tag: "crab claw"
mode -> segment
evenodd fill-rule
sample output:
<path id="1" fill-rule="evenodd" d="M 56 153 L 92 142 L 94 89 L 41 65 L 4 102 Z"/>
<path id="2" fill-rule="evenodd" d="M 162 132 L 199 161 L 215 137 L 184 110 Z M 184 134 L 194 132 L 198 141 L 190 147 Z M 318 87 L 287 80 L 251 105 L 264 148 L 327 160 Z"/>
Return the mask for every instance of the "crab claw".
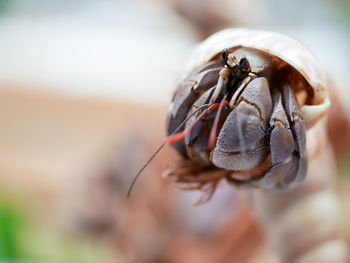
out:
<path id="1" fill-rule="evenodd" d="M 253 79 L 245 88 L 242 93 L 238 98 L 234 108 L 228 116 L 220 131 L 214 151 L 212 152 L 211 159 L 215 166 L 229 170 L 247 170 L 253 168 L 264 160 L 268 154 L 268 147 L 265 145 L 269 142 L 266 138 L 266 132 L 271 114 L 272 110 L 272 102 L 268 83 L 266 79 L 261 77 Z"/>

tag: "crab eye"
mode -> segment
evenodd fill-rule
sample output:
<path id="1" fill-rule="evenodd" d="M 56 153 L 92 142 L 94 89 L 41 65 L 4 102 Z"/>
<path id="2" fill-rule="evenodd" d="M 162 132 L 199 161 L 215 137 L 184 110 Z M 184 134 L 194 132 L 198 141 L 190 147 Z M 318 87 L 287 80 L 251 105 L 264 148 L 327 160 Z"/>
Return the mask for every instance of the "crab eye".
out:
<path id="1" fill-rule="evenodd" d="M 250 66 L 248 60 L 248 58 L 247 60 L 244 56 L 239 62 L 239 67 L 240 71 L 245 73 L 250 72 L 251 68 L 250 70 Z"/>
<path id="2" fill-rule="evenodd" d="M 229 49 L 226 48 L 222 50 L 221 53 L 221 60 L 224 65 L 226 64 L 228 57 L 229 54 L 231 53 Z"/>

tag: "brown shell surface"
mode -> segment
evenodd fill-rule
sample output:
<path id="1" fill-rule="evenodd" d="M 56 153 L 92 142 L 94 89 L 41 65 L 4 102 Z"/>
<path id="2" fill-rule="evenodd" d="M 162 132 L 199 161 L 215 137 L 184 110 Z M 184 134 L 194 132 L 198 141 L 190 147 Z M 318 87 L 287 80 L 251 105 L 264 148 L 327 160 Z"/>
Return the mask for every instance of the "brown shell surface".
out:
<path id="1" fill-rule="evenodd" d="M 308 49 L 294 39 L 279 33 L 259 30 L 253 30 L 241 28 L 231 28 L 217 32 L 195 47 L 189 58 L 186 68 L 181 80 L 185 78 L 192 72 L 215 57 L 225 48 L 232 48 L 241 46 L 250 48 L 254 48 L 273 55 L 286 62 L 293 67 L 303 76 L 313 89 L 314 95 L 310 100 L 312 104 L 306 104 L 301 107 L 307 128 L 311 127 L 314 123 L 326 113 L 330 104 L 326 85 L 326 81 L 324 73 L 318 62 Z"/>

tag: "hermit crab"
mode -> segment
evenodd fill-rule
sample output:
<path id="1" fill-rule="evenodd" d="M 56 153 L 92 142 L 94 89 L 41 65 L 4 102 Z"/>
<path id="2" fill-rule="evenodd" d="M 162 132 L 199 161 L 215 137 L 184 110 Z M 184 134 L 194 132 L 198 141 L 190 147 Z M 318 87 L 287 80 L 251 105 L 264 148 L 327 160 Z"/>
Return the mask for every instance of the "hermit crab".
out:
<path id="1" fill-rule="evenodd" d="M 303 181 L 307 172 L 306 130 L 313 126 L 327 111 L 330 104 L 326 88 L 324 75 L 318 63 L 311 53 L 299 42 L 287 36 L 272 32 L 244 29 L 226 29 L 213 35 L 195 47 L 181 76 L 169 107 L 166 126 L 167 137 L 164 143 L 141 169 L 134 179 L 128 193 L 128 196 L 136 180 L 143 170 L 165 144 L 171 144 L 183 158 L 179 161 L 171 163 L 164 175 L 175 177 L 177 182 L 185 184 L 185 189 L 201 189 L 208 193 L 207 197 L 212 196 L 218 182 L 224 178 L 237 185 L 252 186 L 270 190 L 280 191 L 293 188 Z"/>
<path id="2" fill-rule="evenodd" d="M 293 188 L 303 181 L 307 172 L 306 130 L 316 123 L 326 112 L 329 106 L 329 102 L 323 73 L 318 63 L 311 53 L 301 44 L 295 40 L 282 34 L 264 31 L 241 29 L 226 29 L 211 36 L 195 48 L 176 89 L 168 113 L 166 130 L 168 135 L 167 141 L 184 157 L 182 164 L 172 166 L 166 175 L 176 176 L 178 182 L 198 185 L 191 188 L 201 188 L 210 183 L 215 186 L 218 180 L 224 177 L 229 181 L 239 185 L 253 186 L 276 191 Z"/>

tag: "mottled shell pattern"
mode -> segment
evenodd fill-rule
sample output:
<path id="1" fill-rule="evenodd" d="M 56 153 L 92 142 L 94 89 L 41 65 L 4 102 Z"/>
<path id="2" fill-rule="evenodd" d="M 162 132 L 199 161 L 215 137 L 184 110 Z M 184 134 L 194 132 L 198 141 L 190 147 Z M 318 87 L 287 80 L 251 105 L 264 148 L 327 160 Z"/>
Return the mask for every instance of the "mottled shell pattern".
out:
<path id="1" fill-rule="evenodd" d="M 313 90 L 313 97 L 308 100 L 312 103 L 305 104 L 299 100 L 306 127 L 309 128 L 317 122 L 327 111 L 330 105 L 326 84 L 325 76 L 318 62 L 307 48 L 293 38 L 278 33 L 260 30 L 253 30 L 241 28 L 230 28 L 218 32 L 211 36 L 194 48 L 190 56 L 184 72 L 180 80 L 181 81 L 187 77 L 192 72 L 209 61 L 220 53 L 225 48 L 243 47 L 254 48 L 275 56 L 284 61 L 296 69 L 306 80 L 310 85 Z"/>

